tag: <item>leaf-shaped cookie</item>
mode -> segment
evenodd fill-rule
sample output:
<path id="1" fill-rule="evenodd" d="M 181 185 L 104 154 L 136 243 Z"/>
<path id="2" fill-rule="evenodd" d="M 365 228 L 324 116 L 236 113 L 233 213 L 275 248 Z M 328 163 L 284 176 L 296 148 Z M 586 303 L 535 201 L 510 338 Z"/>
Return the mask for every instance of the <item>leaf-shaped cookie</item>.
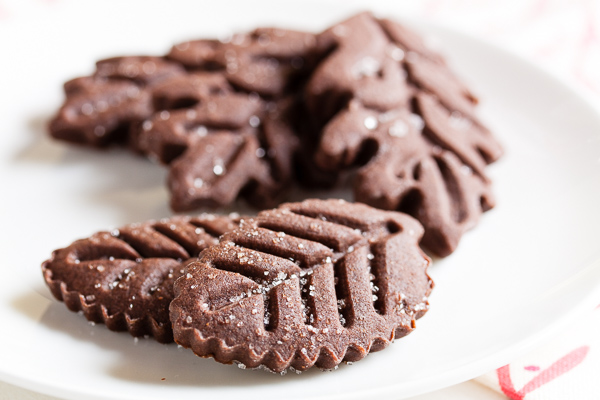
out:
<path id="1" fill-rule="evenodd" d="M 450 150 L 439 145 L 432 131 L 438 123 L 448 125 L 443 133 L 451 135 L 451 139 L 458 137 L 462 132 L 456 132 L 447 120 L 430 120 L 427 112 L 425 122 L 417 115 L 403 109 L 394 112 L 380 113 L 365 108 L 353 102 L 349 108 L 341 112 L 329 123 L 324 132 L 321 145 L 317 153 L 317 159 L 321 165 L 349 167 L 361 159 L 367 164 L 359 168 L 354 183 L 355 199 L 379 208 L 406 212 L 418 219 L 426 230 L 421 244 L 440 256 L 448 255 L 455 249 L 462 234 L 476 224 L 481 213 L 493 207 L 494 200 L 488 179 L 481 173 L 480 164 L 484 162 L 467 142 L 458 142 L 459 148 L 455 153 L 450 141 Z M 463 153 L 474 157 L 474 162 L 470 164 L 470 158 L 460 159 Z"/>
<path id="2" fill-rule="evenodd" d="M 65 83 L 64 88 L 67 97 L 62 107 L 49 124 L 49 131 L 54 138 L 91 146 L 100 147 L 116 142 L 127 142 L 127 136 L 131 126 L 148 117 L 154 112 L 149 88 L 167 78 L 184 72 L 182 66 L 159 57 L 143 56 L 113 58 L 99 61 L 95 73 L 89 77 L 77 78 Z"/>
<path id="3" fill-rule="evenodd" d="M 181 217 L 128 225 L 110 232 L 99 232 L 86 239 L 77 240 L 68 247 L 54 251 L 51 258 L 42 264 L 44 278 L 53 295 L 73 311 L 81 311 L 88 320 L 97 323 L 105 323 L 109 329 L 117 331 L 127 330 L 134 336 L 152 335 L 158 342 L 172 342 L 172 331 L 169 319 L 168 308 L 173 296 L 173 282 L 184 273 L 183 262 L 198 256 L 202 250 L 218 242 L 218 236 L 237 227 L 237 217 L 231 217 L 203 214 L 197 217 Z"/>
<path id="4" fill-rule="evenodd" d="M 212 132 L 248 132 L 253 130 L 252 124 L 262 115 L 264 104 L 257 96 L 236 93 L 220 73 L 196 73 L 179 75 L 164 81 L 153 89 L 152 95 L 156 108 L 163 111 L 154 114 L 131 132 L 131 143 L 133 148 L 166 164 L 171 162 L 182 154 L 191 146 Z"/>
<path id="5" fill-rule="evenodd" d="M 426 271 L 430 261 L 417 246 L 423 230 L 416 220 L 400 213 L 378 210 L 359 203 L 354 204 L 339 200 L 307 200 L 301 203 L 288 203 L 274 210 L 261 212 L 255 219 L 242 221 L 240 228 L 222 236 L 219 245 L 207 249 L 198 260 L 188 264 L 186 274 L 175 282 L 175 298 L 170 305 L 175 341 L 204 357 L 210 356 L 223 363 L 239 362 L 241 367 L 264 367 L 280 373 L 289 367 L 304 371 L 314 365 L 330 370 L 341 362 L 363 359 L 369 352 L 383 349 L 395 338 L 402 337 L 414 329 L 416 320 L 426 312 L 432 283 Z"/>
<path id="6" fill-rule="evenodd" d="M 441 57 L 426 47 L 416 34 L 390 20 L 379 20 L 364 12 L 333 27 L 318 36 L 318 44 L 331 50 L 314 71 L 307 88 L 307 103 L 321 118 L 323 126 L 320 144 L 315 154 L 316 163 L 325 170 L 337 172 L 359 168 L 354 183 L 355 199 L 380 208 L 408 212 L 424 224 L 425 232 L 422 244 L 438 255 L 445 256 L 453 251 L 463 233 L 475 225 L 481 213 L 494 206 L 489 180 L 485 175 L 485 167 L 500 157 L 502 149 L 490 132 L 475 116 L 476 99 L 465 86 L 451 71 Z"/>
<path id="7" fill-rule="evenodd" d="M 252 204 L 261 208 L 275 205 L 281 196 L 285 188 L 291 184 L 293 177 L 293 163 L 299 140 L 292 128 L 294 119 L 293 99 L 286 99 L 269 107 L 264 102 L 257 100 L 259 108 L 249 119 L 246 125 L 235 130 L 218 129 L 218 125 L 213 125 L 214 129 L 204 129 L 204 135 L 186 133 L 187 137 L 196 136 L 193 140 L 188 139 L 188 146 L 181 156 L 171 162 L 168 180 L 168 184 L 171 194 L 171 208 L 176 211 L 192 210 L 202 206 L 217 207 L 229 204 L 239 197 L 243 197 Z M 175 132 L 184 131 L 183 125 L 190 120 L 187 115 L 192 109 L 174 115 L 170 131 Z M 225 111 L 230 114 L 243 113 L 244 109 L 229 107 Z"/>

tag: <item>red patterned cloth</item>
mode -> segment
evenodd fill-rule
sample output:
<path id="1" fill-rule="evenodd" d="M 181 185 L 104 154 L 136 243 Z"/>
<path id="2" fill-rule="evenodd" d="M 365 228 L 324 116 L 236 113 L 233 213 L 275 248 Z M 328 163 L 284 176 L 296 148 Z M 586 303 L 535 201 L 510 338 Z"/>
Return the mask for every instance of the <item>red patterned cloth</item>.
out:
<path id="1" fill-rule="evenodd" d="M 514 361 L 509 364 L 488 373 L 476 379 L 477 382 L 487 386 L 503 394 L 510 399 L 514 400 L 559 399 L 597 399 L 600 394 L 600 380 L 598 376 L 600 369 L 600 306 L 541 347 Z"/>

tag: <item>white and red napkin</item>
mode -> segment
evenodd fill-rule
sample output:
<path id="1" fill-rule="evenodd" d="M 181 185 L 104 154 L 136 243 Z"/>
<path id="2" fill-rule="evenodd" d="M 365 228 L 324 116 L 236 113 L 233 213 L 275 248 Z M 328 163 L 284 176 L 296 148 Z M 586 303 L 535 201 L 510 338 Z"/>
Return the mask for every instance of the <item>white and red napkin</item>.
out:
<path id="1" fill-rule="evenodd" d="M 513 362 L 479 377 L 475 381 L 496 390 L 512 400 L 571 400 L 600 399 L 600 306 L 579 321 L 551 339 L 548 343 Z"/>

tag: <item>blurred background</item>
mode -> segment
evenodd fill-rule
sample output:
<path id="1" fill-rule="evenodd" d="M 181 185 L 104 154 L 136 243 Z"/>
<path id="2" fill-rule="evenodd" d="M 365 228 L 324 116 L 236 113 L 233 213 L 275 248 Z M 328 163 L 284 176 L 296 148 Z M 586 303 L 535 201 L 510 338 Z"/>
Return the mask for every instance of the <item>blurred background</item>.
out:
<path id="1" fill-rule="evenodd" d="M 514 52 L 552 72 L 595 97 L 596 101 L 600 102 L 600 1 L 594 0 L 507 0 L 503 1 L 485 0 L 413 0 L 387 1 L 375 0 L 367 2 L 353 0 L 343 1 L 344 7 L 359 9 L 370 8 L 383 14 L 390 5 L 403 10 L 407 18 L 416 18 L 443 25 L 468 33 Z M 98 3 L 63 0 L 0 0 L 0 28 L 7 23 L 25 21 L 31 13 L 59 13 L 69 7 L 80 7 L 85 4 L 91 8 L 99 4 L 118 9 L 118 2 L 112 1 Z M 165 2 L 148 1 L 148 7 L 165 7 L 165 17 L 171 16 Z M 302 4 L 297 1 L 283 1 L 281 7 Z M 89 18 L 94 19 L 91 12 Z M 110 27 L 110 21 L 105 22 Z"/>

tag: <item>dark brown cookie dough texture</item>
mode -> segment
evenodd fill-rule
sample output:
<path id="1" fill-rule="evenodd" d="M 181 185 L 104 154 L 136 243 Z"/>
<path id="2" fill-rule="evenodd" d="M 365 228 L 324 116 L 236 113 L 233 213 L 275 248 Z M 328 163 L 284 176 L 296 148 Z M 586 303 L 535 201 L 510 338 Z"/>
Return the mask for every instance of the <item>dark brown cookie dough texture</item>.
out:
<path id="1" fill-rule="evenodd" d="M 440 55 L 428 48 L 417 34 L 394 22 L 363 12 L 318 34 L 265 27 L 222 40 L 196 40 L 177 44 L 164 57 L 132 56 L 99 61 L 94 74 L 65 83 L 66 101 L 49 126 L 54 138 L 99 147 L 118 142 L 169 167 L 167 184 L 171 195 L 170 204 L 173 211 L 190 211 L 198 208 L 227 206 L 240 197 L 262 210 L 282 202 L 291 185 L 300 183 L 310 188 L 330 188 L 350 171 L 355 199 L 378 208 L 409 213 L 426 227 L 422 244 L 435 254 L 443 257 L 454 251 L 462 235 L 476 224 L 481 214 L 495 205 L 485 167 L 499 158 L 503 150 L 475 113 L 477 100 L 467 87 L 457 78 Z"/>
<path id="2" fill-rule="evenodd" d="M 167 343 L 172 341 L 172 331 L 169 316 L 169 305 L 173 297 L 173 282 L 184 273 L 184 262 L 199 255 L 202 250 L 217 243 L 220 235 L 239 226 L 236 216 L 218 216 L 210 214 L 203 214 L 196 217 L 180 217 L 129 225 L 111 231 L 99 232 L 86 239 L 77 240 L 68 247 L 54 251 L 51 258 L 43 263 L 42 268 L 44 278 L 53 295 L 72 311 L 81 312 L 89 321 L 106 324 L 109 329 L 116 331 L 127 331 L 135 337 L 147 335 L 153 336 L 159 342 Z"/>
<path id="3" fill-rule="evenodd" d="M 318 47 L 326 56 L 315 69 L 306 87 L 307 106 L 323 132 L 315 156 L 317 165 L 328 171 L 358 170 L 354 183 L 355 199 L 379 208 L 406 212 L 417 218 L 426 227 L 422 244 L 437 255 L 446 256 L 455 249 L 462 234 L 475 225 L 481 213 L 495 206 L 489 179 L 485 174 L 485 166 L 498 158 L 503 150 L 475 114 L 476 99 L 449 69 L 442 57 L 428 49 L 419 37 L 399 24 L 386 19 L 380 20 L 365 12 L 334 26 L 317 36 Z"/>
<path id="4" fill-rule="evenodd" d="M 168 185 L 171 193 L 171 208 L 176 211 L 187 211 L 203 207 L 227 206 L 241 196 L 257 207 L 272 206 L 279 202 L 283 193 L 293 180 L 293 162 L 300 141 L 294 127 L 297 117 L 298 87 L 314 63 L 313 50 L 316 42 L 314 34 L 287 30 L 262 28 L 247 34 L 237 34 L 226 40 L 200 40 L 178 44 L 164 57 L 135 56 L 114 58 L 98 62 L 96 72 L 91 76 L 74 79 L 65 85 L 66 101 L 49 125 L 50 134 L 57 139 L 95 147 L 118 143 L 127 144 L 132 150 L 169 166 Z"/>
<path id="5" fill-rule="evenodd" d="M 64 88 L 66 99 L 58 114 L 49 122 L 49 133 L 55 138 L 78 144 L 100 147 L 117 142 L 126 142 L 131 126 L 148 117 L 155 111 L 151 94 L 152 88 L 164 80 L 184 72 L 184 68 L 179 64 L 166 60 L 162 57 L 142 56 L 132 56 L 128 57 L 119 57 L 103 60 L 96 63 L 96 70 L 93 75 L 74 79 L 65 83 Z"/>
<path id="6" fill-rule="evenodd" d="M 188 264 L 186 273 L 175 282 L 175 298 L 170 305 L 175 341 L 203 357 L 211 357 L 222 363 L 236 362 L 242 368 L 263 367 L 281 373 L 289 367 L 302 371 L 314 366 L 326 369 L 335 368 L 341 361 L 358 361 L 371 352 L 381 350 L 396 338 L 405 336 L 415 328 L 415 321 L 428 310 L 428 298 L 433 284 L 426 272 L 430 259 L 419 249 L 418 242 L 423 232 L 421 225 L 410 216 L 337 200 L 307 200 L 301 203 L 287 203 L 274 210 L 261 212 L 256 218 L 241 221 L 240 228 L 222 236 L 219 244 L 204 251 L 199 259 Z"/>

